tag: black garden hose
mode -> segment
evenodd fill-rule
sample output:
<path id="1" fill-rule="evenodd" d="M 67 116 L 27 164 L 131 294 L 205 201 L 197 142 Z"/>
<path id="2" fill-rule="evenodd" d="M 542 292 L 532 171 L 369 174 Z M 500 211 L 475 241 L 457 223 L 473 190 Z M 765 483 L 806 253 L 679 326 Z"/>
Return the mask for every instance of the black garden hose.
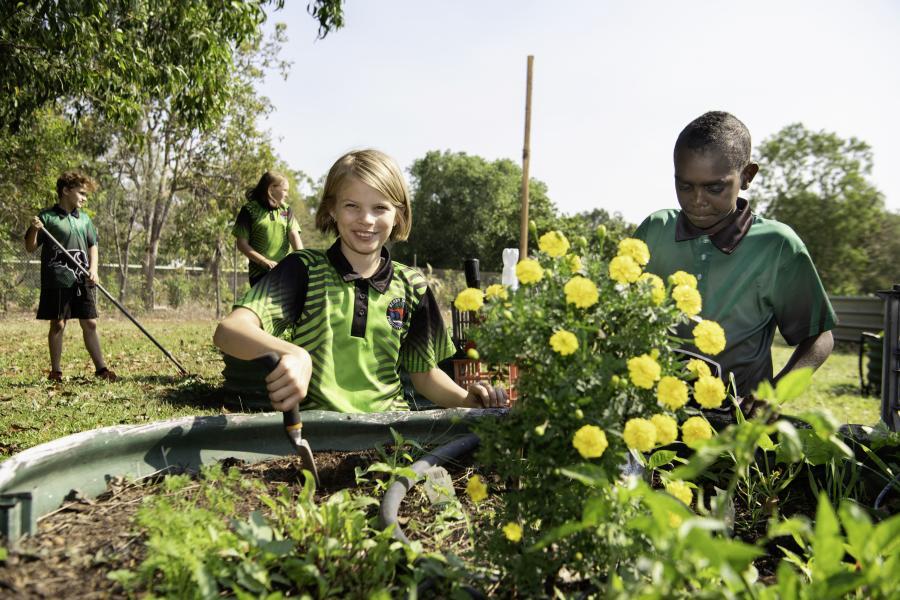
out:
<path id="1" fill-rule="evenodd" d="M 398 512 L 401 504 L 407 493 L 417 482 L 405 477 L 394 482 L 386 492 L 381 503 L 379 515 L 382 528 L 386 529 L 393 524 L 393 538 L 409 544 L 409 540 L 402 530 L 398 521 Z M 469 433 L 435 449 L 428 455 L 412 464 L 411 468 L 420 476 L 428 469 L 455 459 L 478 447 L 480 440 L 476 434 Z"/>
<path id="2" fill-rule="evenodd" d="M 874 508 L 876 511 L 881 509 L 881 505 L 891 488 L 897 486 L 900 481 L 900 475 L 897 475 L 891 480 L 879 494 L 876 499 L 874 506 Z"/>

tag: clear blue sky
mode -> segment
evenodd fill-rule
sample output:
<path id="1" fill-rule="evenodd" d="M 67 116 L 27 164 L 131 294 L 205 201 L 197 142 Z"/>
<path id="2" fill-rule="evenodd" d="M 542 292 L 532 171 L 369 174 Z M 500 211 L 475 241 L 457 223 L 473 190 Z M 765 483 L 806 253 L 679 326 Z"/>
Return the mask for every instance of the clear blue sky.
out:
<path id="1" fill-rule="evenodd" d="M 677 206 L 672 183 L 671 147 L 679 131 L 690 120 L 709 109 L 728 110 L 744 120 L 757 143 L 792 122 L 866 140 L 874 149 L 875 167 L 871 179 L 884 194 L 888 208 L 900 212 L 900 67 L 900 3 L 889 0 L 860 2 L 762 0 L 754 2 L 666 1 L 346 0 L 346 27 L 316 42 L 316 22 L 305 13 L 306 0 L 288 0 L 286 9 L 272 14 L 270 21 L 287 23 L 289 39 L 282 56 L 294 63 L 288 80 L 271 75 L 261 89 L 277 108 L 266 124 L 273 132 L 279 153 L 293 167 L 318 179 L 338 156 L 352 148 L 374 146 L 392 154 L 404 168 L 430 150 L 462 151 L 490 159 L 509 158 L 521 163 L 527 54 L 535 55 L 530 175 L 547 183 L 551 199 L 566 214 L 601 207 L 636 222 L 655 209 Z"/>

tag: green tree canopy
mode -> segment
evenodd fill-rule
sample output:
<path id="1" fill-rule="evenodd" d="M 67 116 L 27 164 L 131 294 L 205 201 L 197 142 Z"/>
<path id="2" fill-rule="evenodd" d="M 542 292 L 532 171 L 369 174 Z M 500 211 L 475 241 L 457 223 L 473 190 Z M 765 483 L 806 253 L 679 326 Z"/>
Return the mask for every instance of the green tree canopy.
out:
<path id="1" fill-rule="evenodd" d="M 430 151 L 422 158 L 415 161 L 411 167 L 413 226 L 408 242 L 395 245 L 394 252 L 397 258 L 411 263 L 414 254 L 418 265 L 428 263 L 437 268 L 460 269 L 465 258 L 479 257 L 482 269 L 489 271 L 502 270 L 502 248 L 518 247 L 522 170 L 512 160 L 503 159 L 490 162 L 481 157 L 447 151 Z M 529 215 L 541 231 L 554 227 L 557 219 L 555 207 L 548 197 L 546 184 L 532 178 L 530 182 Z"/>
<path id="2" fill-rule="evenodd" d="M 52 2 L 3 2 L 0 6 L 0 113 L 0 130 L 17 131 L 40 108 L 61 101 L 71 107 L 70 116 L 91 110 L 118 122 L 132 124 L 140 119 L 147 104 L 165 101 L 191 126 L 209 126 L 223 111 L 229 98 L 235 62 L 232 56 L 243 44 L 258 36 L 269 5 L 281 9 L 285 0 L 245 0 L 237 2 L 210 0 L 60 0 Z M 342 0 L 312 0 L 308 6 L 310 14 L 320 22 L 320 37 L 343 25 Z"/>
<path id="3" fill-rule="evenodd" d="M 757 150 L 757 159 L 762 170 L 752 186 L 752 196 L 765 216 L 776 219 L 792 227 L 806 244 L 827 290 L 832 294 L 871 292 L 870 286 L 877 280 L 892 278 L 890 273 L 876 273 L 876 259 L 882 252 L 873 234 L 894 222 L 885 210 L 883 196 L 867 178 L 871 173 L 873 158 L 870 146 L 857 138 L 843 139 L 833 133 L 824 131 L 814 132 L 795 122 L 763 141 Z"/>

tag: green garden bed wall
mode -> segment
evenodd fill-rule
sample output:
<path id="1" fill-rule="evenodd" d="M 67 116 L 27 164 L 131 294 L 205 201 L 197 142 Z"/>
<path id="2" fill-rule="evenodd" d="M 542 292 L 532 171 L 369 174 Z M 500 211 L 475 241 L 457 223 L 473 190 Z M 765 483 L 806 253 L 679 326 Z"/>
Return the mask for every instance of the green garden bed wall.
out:
<path id="1" fill-rule="evenodd" d="M 229 457 L 255 462 L 294 453 L 284 433 L 281 412 L 252 415 L 227 415 L 208 417 L 187 417 L 145 425 L 108 427 L 72 435 L 20 452 L 0 465 L 0 534 L 10 540 L 36 532 L 38 518 L 60 507 L 74 491 L 81 497 L 92 498 L 105 491 L 109 480 L 116 477 L 142 478 L 172 466 L 194 468 Z M 324 411 L 303 412 L 304 432 L 314 451 L 356 451 L 392 441 L 391 429 L 424 445 L 441 444 L 468 432 L 472 420 L 498 411 L 467 409 L 353 415 Z"/>

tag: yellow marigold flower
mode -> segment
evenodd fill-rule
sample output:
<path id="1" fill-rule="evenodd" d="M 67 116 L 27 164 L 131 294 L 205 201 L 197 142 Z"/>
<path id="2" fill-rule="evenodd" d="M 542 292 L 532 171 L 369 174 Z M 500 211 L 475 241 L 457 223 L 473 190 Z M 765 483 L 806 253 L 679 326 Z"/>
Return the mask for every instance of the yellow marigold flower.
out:
<path id="1" fill-rule="evenodd" d="M 694 288 L 687 285 L 682 284 L 674 287 L 672 292 L 672 296 L 675 301 L 678 308 L 688 316 L 695 316 L 701 311 L 702 305 L 701 297 L 698 291 Z"/>
<path id="2" fill-rule="evenodd" d="M 650 420 L 656 429 L 656 439 L 658 444 L 665 445 L 670 444 L 676 440 L 678 436 L 678 429 L 676 420 L 670 416 L 662 414 L 657 414 L 652 416 Z"/>
<path id="3" fill-rule="evenodd" d="M 656 428 L 651 421 L 641 418 L 632 418 L 626 423 L 623 435 L 623 439 L 628 447 L 643 452 L 648 452 L 653 448 L 656 442 Z"/>
<path id="4" fill-rule="evenodd" d="M 648 264 L 650 257 L 649 248 L 645 242 L 641 240 L 633 238 L 625 238 L 619 242 L 617 256 L 629 256 L 637 263 L 642 266 Z"/>
<path id="5" fill-rule="evenodd" d="M 508 522 L 502 529 L 505 536 L 508 540 L 512 542 L 517 543 L 522 539 L 523 529 L 518 523 Z"/>
<path id="6" fill-rule="evenodd" d="M 686 367 L 688 371 L 698 378 L 704 376 L 711 376 L 712 374 L 709 365 L 704 361 L 697 359 L 690 359 L 687 364 Z"/>
<path id="7" fill-rule="evenodd" d="M 461 311 L 478 311 L 483 305 L 483 293 L 480 289 L 472 288 L 467 288 L 458 294 L 454 302 L 455 307 Z"/>
<path id="8" fill-rule="evenodd" d="M 487 487 L 481 476 L 476 474 L 469 478 L 466 487 L 466 491 L 473 502 L 478 503 L 486 499 L 487 497 Z"/>
<path id="9" fill-rule="evenodd" d="M 507 290 L 504 285 L 498 284 L 492 284 L 486 288 L 485 293 L 485 297 L 490 300 L 493 299 L 508 300 L 508 294 Z"/>
<path id="10" fill-rule="evenodd" d="M 650 283 L 651 297 L 652 302 L 657 306 L 661 305 L 664 302 L 666 293 L 664 281 L 657 275 L 650 273 L 644 273 L 639 277 L 638 281 L 645 281 Z"/>
<path id="11" fill-rule="evenodd" d="M 566 254 L 570 246 L 569 242 L 565 236 L 559 231 L 550 231 L 540 237 L 538 244 L 540 250 L 553 257 L 560 257 Z"/>
<path id="12" fill-rule="evenodd" d="M 695 288 L 697 287 L 697 280 L 695 276 L 684 271 L 677 271 L 668 277 L 668 282 L 674 286 L 685 285 Z"/>
<path id="13" fill-rule="evenodd" d="M 580 256 L 572 254 L 566 256 L 566 258 L 570 271 L 575 272 L 582 271 L 583 267 L 582 261 Z"/>
<path id="14" fill-rule="evenodd" d="M 567 303 L 574 304 L 580 308 L 588 308 L 598 302 L 598 291 L 596 286 L 591 280 L 581 276 L 575 276 L 565 284 L 564 289 Z"/>
<path id="15" fill-rule="evenodd" d="M 696 447 L 701 442 L 712 438 L 712 429 L 708 422 L 701 417 L 694 416 L 688 419 L 682 424 L 682 440 L 690 447 Z"/>
<path id="16" fill-rule="evenodd" d="M 670 481 L 665 484 L 666 493 L 667 492 L 685 504 L 690 506 L 693 499 L 693 493 L 690 487 L 684 481 Z"/>
<path id="17" fill-rule="evenodd" d="M 659 365 L 650 355 L 644 354 L 637 357 L 630 358 L 627 362 L 630 378 L 635 386 L 645 389 L 652 389 L 654 382 L 660 379 L 661 370 Z"/>
<path id="18" fill-rule="evenodd" d="M 623 284 L 629 284 L 637 281 L 642 273 L 641 267 L 634 259 L 629 256 L 617 256 L 609 262 L 609 274 L 612 279 Z"/>
<path id="19" fill-rule="evenodd" d="M 694 383 L 694 397 L 699 404 L 704 408 L 710 409 L 720 407 L 726 396 L 725 385 L 721 379 L 713 376 L 702 376 Z"/>
<path id="20" fill-rule="evenodd" d="M 600 428 L 594 425 L 584 425 L 576 431 L 573 437 L 572 444 L 578 451 L 582 457 L 587 459 L 600 457 L 608 447 L 608 441 L 604 431 Z"/>
<path id="21" fill-rule="evenodd" d="M 535 283 L 541 280 L 543 276 L 543 269 L 538 262 L 532 259 L 523 259 L 516 265 L 516 275 L 520 283 L 527 284 Z"/>
<path id="22" fill-rule="evenodd" d="M 688 399 L 688 387 L 686 383 L 675 377 L 671 376 L 663 376 L 657 388 L 657 401 L 663 406 L 673 411 L 679 409 L 687 403 Z"/>
<path id="23" fill-rule="evenodd" d="M 708 320 L 703 320 L 693 328 L 694 342 L 698 349 L 705 354 L 712 355 L 717 355 L 725 349 L 726 343 L 725 333 L 721 326 L 714 321 Z"/>
<path id="24" fill-rule="evenodd" d="M 551 337 L 549 342 L 552 349 L 556 352 L 563 356 L 571 355 L 576 351 L 579 345 L 577 337 L 571 332 L 565 330 L 561 330 L 554 333 Z"/>

